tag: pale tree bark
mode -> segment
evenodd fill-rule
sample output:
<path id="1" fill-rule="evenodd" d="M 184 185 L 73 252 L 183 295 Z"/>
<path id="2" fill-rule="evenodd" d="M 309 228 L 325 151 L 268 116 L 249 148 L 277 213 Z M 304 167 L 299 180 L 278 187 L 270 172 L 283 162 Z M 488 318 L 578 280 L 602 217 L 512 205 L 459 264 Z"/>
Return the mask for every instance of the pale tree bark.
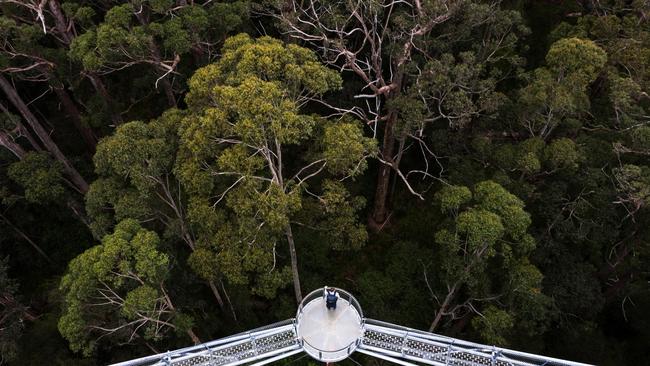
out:
<path id="1" fill-rule="evenodd" d="M 296 301 L 299 305 L 302 301 L 302 296 L 300 282 L 298 267 L 297 257 L 293 235 L 291 225 L 287 225 L 285 232 L 286 232 L 286 237 L 289 244 L 289 247 L 291 262 L 294 290 Z"/>
<path id="2" fill-rule="evenodd" d="M 62 43 L 68 48 L 76 36 L 76 32 L 74 27 L 74 23 L 66 17 L 61 8 L 59 0 L 47 0 L 50 11 L 55 21 L 55 29 Z M 119 125 L 122 121 L 121 116 L 117 110 L 115 101 L 111 96 L 101 78 L 93 72 L 86 72 L 81 74 L 84 75 L 88 78 L 95 89 L 102 98 L 105 107 L 109 112 L 111 119 L 114 124 Z"/>
<path id="3" fill-rule="evenodd" d="M 35 51 L 33 54 L 28 54 L 15 50 L 14 46 L 7 42 L 0 46 L 0 51 L 10 58 L 15 57 L 24 59 L 28 61 L 24 66 L 8 67 L 0 71 L 9 74 L 15 75 L 22 80 L 47 83 L 57 96 L 63 108 L 67 113 L 69 118 L 82 137 L 88 150 L 94 154 L 97 140 L 92 130 L 88 125 L 84 124 L 81 117 L 81 113 L 66 90 L 64 85 L 57 77 L 54 72 L 56 65 L 52 62 L 47 60 Z M 3 106 L 1 109 L 7 113 L 8 113 Z"/>
<path id="4" fill-rule="evenodd" d="M 380 122 L 384 124 L 379 160 L 382 164 L 379 169 L 370 226 L 374 228 L 382 227 L 388 217 L 389 186 L 392 176 L 400 179 L 417 198 L 424 199 L 410 185 L 405 174 L 400 171 L 399 159 L 395 159 L 396 136 L 394 132 L 395 124 L 399 117 L 395 111 L 390 111 L 387 107 L 392 99 L 396 98 L 404 88 L 405 72 L 414 50 L 423 52 L 414 44 L 428 35 L 436 25 L 446 22 L 456 10 L 457 2 L 452 0 L 442 1 L 435 14 L 430 14 L 431 9 L 425 9 L 419 0 L 385 1 L 370 4 L 362 1 L 327 4 L 321 4 L 313 0 L 303 1 L 288 0 L 282 3 L 276 13 L 270 14 L 282 22 L 287 36 L 309 43 L 317 49 L 327 64 L 352 73 L 365 84 L 361 93 L 354 98 L 364 101 L 367 107 L 338 108 L 320 100 L 315 100 L 331 108 L 338 114 L 352 114 L 372 128 L 376 138 Z M 403 11 L 403 6 L 407 6 L 407 14 L 413 23 L 403 30 L 397 30 L 398 36 L 391 34 L 391 18 L 398 12 Z M 336 12 L 344 12 L 342 19 L 333 24 L 326 23 Z M 348 42 L 353 37 L 358 38 L 359 42 Z"/>
<path id="5" fill-rule="evenodd" d="M 25 156 L 26 152 L 19 144 L 15 142 L 12 136 L 5 132 L 0 130 L 0 145 L 8 150 L 20 160 Z"/>
<path id="6" fill-rule="evenodd" d="M 36 151 L 43 151 L 43 149 L 34 138 L 21 122 L 16 121 L 15 131 L 9 132 L 5 131 L 5 133 L 10 140 L 15 143 L 15 140 L 19 137 L 25 137 L 29 142 L 31 147 Z M 0 108 L 7 117 L 12 118 L 12 115 L 7 108 L 0 102 Z M 23 156 L 18 157 L 21 159 L 24 157 L 24 153 Z M 13 136 L 15 132 L 18 136 Z M 20 145 L 17 146 L 20 147 Z"/>
<path id="7" fill-rule="evenodd" d="M 477 263 L 484 259 L 483 255 L 487 252 L 489 245 L 485 244 L 469 253 L 465 249 L 465 267 L 459 275 L 460 277 L 451 285 L 447 283 L 448 292 L 443 301 L 439 308 L 429 328 L 429 332 L 433 332 L 437 327 L 442 319 L 443 316 L 450 315 L 452 316 L 452 320 L 458 318 L 457 313 L 459 309 L 467 308 L 474 312 L 477 312 L 472 303 L 475 299 L 470 298 L 465 301 L 464 304 L 456 306 L 449 311 L 449 308 L 459 292 L 466 282 L 468 278 L 472 275 L 471 271 Z M 437 301 L 438 299 L 429 285 L 425 271 L 425 281 L 432 295 Z M 482 301 L 490 300 L 494 300 L 500 297 L 499 295 L 482 299 Z"/>
<path id="8" fill-rule="evenodd" d="M 76 190 L 84 195 L 88 190 L 88 184 L 78 171 L 76 170 L 67 158 L 60 150 L 49 134 L 29 109 L 12 84 L 2 75 L 0 75 L 0 87 L 14 106 L 18 110 L 47 150 L 58 161 L 62 164 L 65 172 Z"/>
<path id="9" fill-rule="evenodd" d="M 18 302 L 11 293 L 2 291 L 0 294 L 0 306 L 7 311 L 15 312 L 19 312 L 19 318 L 22 320 L 26 320 L 32 322 L 38 319 L 39 315 L 34 313 L 27 307 Z M 4 326 L 3 321 L 5 321 L 5 314 L 0 314 L 0 330 Z"/>
<path id="10" fill-rule="evenodd" d="M 172 302 L 163 285 L 161 283 L 160 287 L 162 291 L 165 301 L 170 310 L 175 311 L 175 308 Z M 195 344 L 199 344 L 202 342 L 201 341 L 191 328 L 190 328 L 186 330 L 186 334 L 191 338 L 194 343 Z"/>
<path id="11" fill-rule="evenodd" d="M 177 54 L 173 64 L 169 70 L 163 70 L 164 74 L 157 79 L 156 85 L 160 83 L 166 96 L 168 105 L 173 108 L 177 106 L 176 100 L 172 86 L 167 77 L 167 76 L 176 66 L 180 60 Z M 149 46 L 152 58 L 156 65 L 156 69 L 160 69 L 164 64 L 158 46 L 152 41 Z M 143 11 L 136 12 L 136 16 L 141 25 L 146 26 L 150 23 Z"/>
<path id="12" fill-rule="evenodd" d="M 163 178 L 149 176 L 148 178 L 160 185 L 163 193 L 157 193 L 159 199 L 167 205 L 174 213 L 180 224 L 180 235 L 182 239 L 188 246 L 193 253 L 196 249 L 195 239 L 186 220 L 184 209 L 182 204 L 180 190 L 181 190 L 180 183 L 178 183 L 178 188 L 179 194 L 177 195 L 173 193 L 169 180 L 169 176 L 168 174 Z M 223 310 L 225 310 L 225 304 L 214 280 L 207 280 L 208 284 L 219 306 Z M 161 220 L 165 225 L 170 226 L 170 224 L 167 219 L 163 218 Z M 231 309 L 234 318 L 237 319 L 233 308 Z M 223 287 L 225 294 L 225 287 Z"/>
<path id="13" fill-rule="evenodd" d="M 437 327 L 442 319 L 443 316 L 446 312 L 448 308 L 455 296 L 458 283 L 456 283 L 449 291 L 442 304 L 437 312 L 435 317 L 430 326 L 428 332 L 434 332 Z"/>

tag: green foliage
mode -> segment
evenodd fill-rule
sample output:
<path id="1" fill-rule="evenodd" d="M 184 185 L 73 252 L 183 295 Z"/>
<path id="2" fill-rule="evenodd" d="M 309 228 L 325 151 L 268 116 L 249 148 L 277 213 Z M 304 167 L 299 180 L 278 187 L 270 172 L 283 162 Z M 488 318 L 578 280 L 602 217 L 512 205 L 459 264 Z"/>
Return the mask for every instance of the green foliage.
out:
<path id="1" fill-rule="evenodd" d="M 531 223 L 530 215 L 525 211 L 523 202 L 494 181 L 484 181 L 475 185 L 473 191 L 464 186 L 448 186 L 441 189 L 436 195 L 444 212 L 449 212 L 453 214 L 444 226 L 434 233 L 435 247 L 435 260 L 439 265 L 435 274 L 438 299 L 447 297 L 439 312 L 454 314 L 453 304 L 473 301 L 478 298 L 491 299 L 501 298 L 507 300 L 508 306 L 502 309 L 503 302 L 481 301 L 479 310 L 478 303 L 471 304 L 480 317 L 472 320 L 472 326 L 477 329 L 485 341 L 498 344 L 506 344 L 507 335 L 521 319 L 533 317 L 540 319 L 548 305 L 546 297 L 540 293 L 542 277 L 540 272 L 527 260 L 535 245 L 535 240 L 527 232 Z M 519 326 L 531 333 L 540 332 L 540 326 L 532 321 Z M 505 279 L 502 274 L 508 274 Z M 439 325 L 434 321 L 433 326 Z"/>
<path id="2" fill-rule="evenodd" d="M 91 185 L 86 197 L 86 208 L 92 220 L 91 227 L 96 237 L 100 238 L 108 232 L 115 221 L 131 218 L 144 221 L 162 217 L 165 224 L 170 231 L 178 231 L 178 217 L 174 210 L 175 206 L 183 203 L 177 201 L 178 194 L 183 194 L 177 188 L 178 183 L 172 175 L 178 149 L 177 129 L 185 113 L 175 109 L 170 109 L 157 119 L 148 122 L 134 121 L 123 124 L 117 128 L 114 135 L 104 138 L 98 145 L 94 159 L 96 171 L 99 176 Z"/>
<path id="3" fill-rule="evenodd" d="M 629 201 L 637 208 L 645 204 L 650 196 L 650 169 L 646 166 L 640 166 L 628 164 L 615 169 L 613 171 L 617 184 L 617 190 L 622 193 L 624 201 Z"/>
<path id="4" fill-rule="evenodd" d="M 25 197 L 29 202 L 46 204 L 59 201 L 63 198 L 65 191 L 63 184 L 63 169 L 62 164 L 54 160 L 45 153 L 32 152 L 27 154 L 22 160 L 14 163 L 9 167 L 8 174 L 10 178 L 22 186 L 24 190 Z"/>
<path id="5" fill-rule="evenodd" d="M 101 175 L 113 175 L 129 179 L 132 185 L 144 194 L 148 193 L 156 184 L 156 180 L 170 173 L 174 163 L 177 146 L 175 139 L 177 124 L 183 116 L 183 112 L 171 108 L 159 118 L 147 124 L 140 121 L 133 121 L 119 126 L 113 135 L 104 139 L 97 147 L 97 151 L 94 158 L 97 173 Z"/>
<path id="6" fill-rule="evenodd" d="M 575 83 L 575 87 L 583 87 L 593 81 L 607 61 L 607 56 L 604 50 L 598 47 L 594 41 L 575 38 L 565 38 L 554 43 L 549 50 L 546 56 L 546 61 L 547 67 L 555 73 L 561 75 L 562 78 L 566 78 L 568 82 Z"/>
<path id="7" fill-rule="evenodd" d="M 329 245 L 334 249 L 338 250 L 359 249 L 365 244 L 368 238 L 368 234 L 365 227 L 356 220 L 357 212 L 365 206 L 365 199 L 359 196 L 351 197 L 344 185 L 336 181 L 328 180 L 323 185 L 324 192 L 321 198 L 324 210 L 323 215 L 323 228 L 328 231 Z"/>
<path id="8" fill-rule="evenodd" d="M 444 186 L 441 190 L 436 193 L 436 197 L 440 202 L 440 207 L 443 212 L 450 211 L 454 212 L 456 216 L 460 207 L 468 202 L 472 199 L 472 194 L 470 190 L 466 187 L 462 186 Z"/>
<path id="9" fill-rule="evenodd" d="M 63 153 L 90 183 L 83 212 L 60 164 L 41 151 L 42 141 L 9 97 L 0 111 L 0 144 L 14 143 L 27 152 L 22 160 L 0 145 L 0 259 L 0 298 L 0 363 L 11 365 L 88 365 L 113 363 L 150 353 L 150 348 L 173 349 L 186 346 L 192 327 L 213 338 L 291 317 L 296 307 L 286 287 L 292 281 L 287 230 L 292 229 L 303 291 L 330 283 L 351 290 L 371 317 L 426 330 L 440 313 L 435 332 L 583 362 L 607 365 L 642 364 L 648 359 L 648 208 L 650 196 L 650 98 L 650 26 L 647 2 L 610 0 L 570 2 L 421 2 L 422 14 L 411 0 L 388 8 L 373 2 L 331 2 L 313 10 L 326 9 L 315 39 L 291 44 L 257 34 L 287 35 L 287 23 L 264 15 L 269 2 L 148 0 L 128 1 L 46 1 L 42 20 L 31 6 L 40 1 L 17 1 L 0 4 L 0 71 Z M 395 172 L 390 173 L 387 221 L 377 228 L 362 222 L 377 188 L 373 183 L 382 166 L 376 157 L 396 164 L 424 201 L 410 195 Z M 99 143 L 96 150 L 79 144 L 78 120 Z M 293 20 L 298 13 L 284 1 L 271 6 Z M 42 248 L 54 263 L 35 260 L 34 245 Z M 361 29 L 383 38 L 381 43 L 363 42 Z M 348 36 L 342 40 L 330 30 L 343 25 Z M 63 12 L 63 28 L 51 6 L 59 4 Z M 339 118 L 321 117 L 352 108 L 353 112 Z M 413 32 L 440 16 L 421 36 Z M 312 24 L 302 23 L 296 30 L 312 32 Z M 90 230 L 102 243 L 93 247 Z M 212 297 L 221 294 L 223 309 Z"/>
<path id="10" fill-rule="evenodd" d="M 571 139 L 565 138 L 561 138 L 552 141 L 548 146 L 546 146 L 543 153 L 545 162 L 553 169 L 563 169 L 576 170 L 581 160 L 581 155 L 575 143 Z"/>
<path id="11" fill-rule="evenodd" d="M 61 290 L 65 297 L 62 316 L 59 322 L 59 331 L 70 343 L 70 348 L 88 355 L 92 353 L 100 337 L 109 336 L 115 341 L 132 342 L 136 333 L 148 340 L 159 340 L 169 326 L 169 322 L 174 316 L 175 311 L 169 311 L 171 303 L 165 291 L 164 283 L 169 276 L 170 258 L 158 250 L 159 239 L 156 233 L 143 229 L 135 220 L 124 220 L 117 225 L 113 233 L 104 237 L 101 244 L 89 249 L 71 261 L 67 273 L 61 281 Z"/>
<path id="12" fill-rule="evenodd" d="M 356 176 L 362 173 L 367 167 L 367 160 L 359 157 L 367 157 L 376 155 L 376 144 L 374 140 L 363 136 L 363 132 L 358 123 L 352 122 L 339 122 L 337 123 L 331 123 L 326 126 L 323 138 L 323 143 L 324 147 L 323 156 L 326 160 L 328 169 L 332 174 L 339 175 Z"/>
<path id="13" fill-rule="evenodd" d="M 547 66 L 537 69 L 532 73 L 529 84 L 520 91 L 519 100 L 522 105 L 522 111 L 519 117 L 531 132 L 546 139 L 556 126 L 568 120 L 573 116 L 578 115 L 589 107 L 589 101 L 586 93 L 588 85 L 594 81 L 605 65 L 607 58 L 606 53 L 592 41 L 575 38 L 560 39 L 553 44 L 547 54 L 546 59 Z"/>
<path id="14" fill-rule="evenodd" d="M 348 120 L 329 122 L 315 115 L 302 114 L 300 101 L 309 96 L 318 96 L 341 87 L 341 79 L 338 73 L 321 65 L 313 52 L 296 45 L 288 45 L 269 37 L 254 39 L 244 33 L 225 40 L 220 61 L 200 69 L 189 80 L 190 90 L 186 99 L 189 109 L 179 131 L 181 139 L 176 171 L 186 189 L 197 197 L 190 216 L 194 225 L 201 225 L 196 219 L 215 221 L 217 217 L 228 217 L 220 229 L 202 228 L 198 239 L 203 249 L 191 255 L 190 264 L 204 278 L 217 278 L 219 273 L 211 268 L 218 268 L 230 282 L 241 284 L 254 282 L 253 293 L 275 298 L 275 290 L 286 284 L 288 269 L 275 262 L 278 242 L 290 239 L 291 223 L 299 217 L 328 232 L 331 246 L 337 249 L 358 248 L 368 239 L 365 229 L 356 222 L 356 212 L 363 207 L 364 199 L 351 197 L 342 184 L 321 180 L 328 176 L 359 176 L 367 166 L 366 159 L 376 153 L 374 141 L 364 136 L 358 124 Z M 285 158 L 292 148 L 306 151 L 303 157 L 291 160 Z M 312 205 L 319 204 L 321 212 Z M 208 203 L 215 209 L 207 210 Z M 315 198 L 316 202 L 305 202 Z"/>
<path id="15" fill-rule="evenodd" d="M 487 343 L 499 346 L 506 346 L 509 344 L 503 335 L 514 326 L 514 321 L 508 312 L 497 308 L 493 306 L 489 306 L 480 316 L 473 319 L 472 322 L 472 326 L 480 331 L 481 336 Z"/>

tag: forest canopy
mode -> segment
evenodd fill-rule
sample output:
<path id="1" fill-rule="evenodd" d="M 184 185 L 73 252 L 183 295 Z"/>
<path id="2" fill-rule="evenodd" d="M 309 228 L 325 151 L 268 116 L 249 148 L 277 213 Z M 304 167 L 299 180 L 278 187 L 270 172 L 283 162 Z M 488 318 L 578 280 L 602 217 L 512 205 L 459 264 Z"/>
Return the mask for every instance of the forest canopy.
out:
<path id="1" fill-rule="evenodd" d="M 0 365 L 103 365 L 215 339 L 292 317 L 304 294 L 328 284 L 343 288 L 357 296 L 367 316 L 462 339 L 601 365 L 639 365 L 650 359 L 650 218 L 646 202 L 650 200 L 650 2 L 643 0 L 558 1 L 504 0 L 297 1 L 245 0 L 0 0 Z M 375 362 L 355 355 L 361 365 Z"/>

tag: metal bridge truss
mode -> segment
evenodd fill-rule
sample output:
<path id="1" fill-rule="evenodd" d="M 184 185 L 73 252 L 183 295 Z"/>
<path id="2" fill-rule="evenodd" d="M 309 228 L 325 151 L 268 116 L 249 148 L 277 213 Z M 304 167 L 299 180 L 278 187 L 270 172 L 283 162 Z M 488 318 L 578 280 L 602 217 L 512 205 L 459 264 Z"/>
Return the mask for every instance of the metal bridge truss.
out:
<path id="1" fill-rule="evenodd" d="M 363 319 L 363 336 L 356 341 L 356 351 L 368 355 L 406 366 L 425 364 L 437 366 L 588 366 L 585 364 L 552 358 L 459 340 L 371 319 Z M 298 337 L 295 319 L 288 320 L 251 331 L 191 347 L 112 365 L 115 366 L 233 366 L 246 364 L 250 366 L 259 366 L 285 358 L 303 351 L 303 341 Z"/>

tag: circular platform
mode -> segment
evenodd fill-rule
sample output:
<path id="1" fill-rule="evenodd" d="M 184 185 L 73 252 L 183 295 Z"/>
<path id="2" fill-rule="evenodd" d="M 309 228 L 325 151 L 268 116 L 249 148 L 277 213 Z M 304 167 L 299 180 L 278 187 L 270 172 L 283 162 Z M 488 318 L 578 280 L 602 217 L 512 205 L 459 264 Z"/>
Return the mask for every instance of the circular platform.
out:
<path id="1" fill-rule="evenodd" d="M 350 294 L 337 288 L 340 296 L 335 310 L 326 308 L 322 289 L 313 292 L 306 296 L 299 307 L 297 317 L 297 332 L 302 341 L 304 351 L 317 360 L 328 362 L 336 362 L 344 359 L 357 348 L 357 340 L 363 335 L 362 311 L 356 299 Z"/>

